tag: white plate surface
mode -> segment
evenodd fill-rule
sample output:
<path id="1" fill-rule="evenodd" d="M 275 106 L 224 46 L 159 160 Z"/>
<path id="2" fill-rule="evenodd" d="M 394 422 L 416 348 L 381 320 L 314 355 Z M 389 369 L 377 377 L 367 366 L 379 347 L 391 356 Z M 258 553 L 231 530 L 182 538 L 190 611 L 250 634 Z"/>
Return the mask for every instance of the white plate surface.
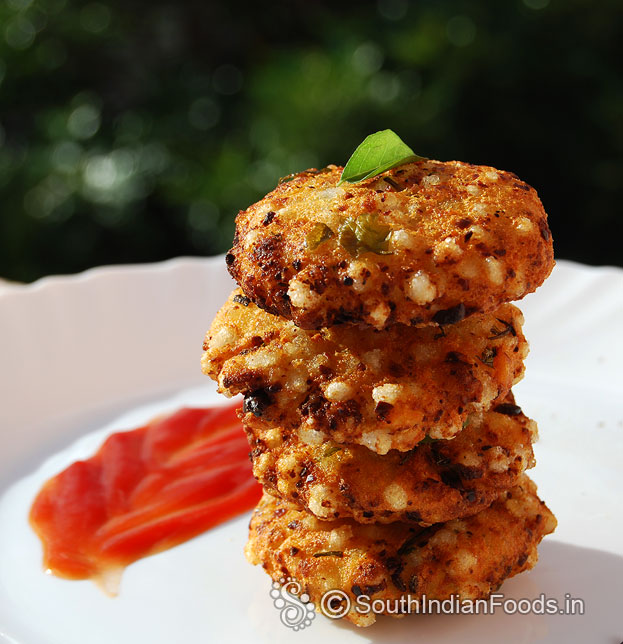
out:
<path id="1" fill-rule="evenodd" d="M 91 644 L 245 642 L 398 642 L 498 642 L 513 643 L 623 642 L 623 526 L 621 494 L 623 487 L 623 344 L 620 338 L 623 316 L 623 270 L 591 267 L 561 261 L 543 288 L 520 303 L 526 318 L 525 332 L 531 344 L 526 378 L 516 389 L 517 402 L 539 423 L 541 439 L 536 448 L 538 466 L 532 473 L 541 495 L 559 518 L 559 529 L 542 544 L 537 569 L 508 581 L 501 589 L 507 598 L 536 598 L 542 593 L 561 602 L 567 594 L 585 601 L 585 615 L 426 615 L 397 620 L 382 618 L 370 629 L 359 629 L 318 616 L 306 630 L 295 633 L 283 626 L 269 596 L 270 582 L 262 570 L 249 567 L 242 554 L 248 516 L 234 520 L 181 546 L 135 563 L 125 571 L 119 596 L 111 600 L 89 582 L 70 582 L 42 574 L 40 544 L 27 524 L 28 507 L 42 482 L 75 459 L 90 455 L 108 433 L 138 425 L 159 412 L 173 410 L 183 404 L 205 405 L 217 400 L 212 384 L 199 371 L 202 335 L 232 286 L 221 259 L 180 259 L 153 265 L 101 268 L 73 277 L 47 278 L 27 287 L 1 287 L 0 299 L 0 641 L 27 644 Z"/>

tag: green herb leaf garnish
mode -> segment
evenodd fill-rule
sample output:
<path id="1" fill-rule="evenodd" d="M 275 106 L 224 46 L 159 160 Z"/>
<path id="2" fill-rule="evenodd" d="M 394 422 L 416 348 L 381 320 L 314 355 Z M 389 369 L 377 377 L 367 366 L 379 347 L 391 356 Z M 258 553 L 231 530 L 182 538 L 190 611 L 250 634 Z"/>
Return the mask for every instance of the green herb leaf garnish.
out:
<path id="1" fill-rule="evenodd" d="M 493 367 L 494 363 L 494 359 L 497 354 L 497 348 L 493 347 L 486 347 L 483 351 L 479 359 L 482 363 L 489 367 Z"/>
<path id="2" fill-rule="evenodd" d="M 413 150 L 402 141 L 399 136 L 391 130 L 387 129 L 367 136 L 353 153 L 344 168 L 338 185 L 347 182 L 353 183 L 373 177 L 402 164 L 423 159 L 423 157 L 415 154 Z"/>
<path id="3" fill-rule="evenodd" d="M 516 336 L 516 331 L 511 323 L 499 318 L 495 318 L 505 327 L 500 330 L 495 326 L 490 329 L 491 335 L 487 339 L 498 339 L 510 334 L 514 337 Z"/>
<path id="4" fill-rule="evenodd" d="M 400 547 L 397 552 L 397 555 L 400 557 L 407 555 L 414 551 L 420 534 L 418 531 L 407 538 Z"/>

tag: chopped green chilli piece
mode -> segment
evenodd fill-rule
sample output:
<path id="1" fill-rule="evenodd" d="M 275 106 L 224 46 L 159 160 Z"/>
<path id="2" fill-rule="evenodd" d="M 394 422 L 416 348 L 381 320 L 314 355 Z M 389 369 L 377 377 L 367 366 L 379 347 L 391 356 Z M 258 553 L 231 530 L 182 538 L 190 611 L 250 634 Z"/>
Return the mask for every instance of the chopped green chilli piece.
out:
<path id="1" fill-rule="evenodd" d="M 323 458 L 327 458 L 327 457 L 331 456 L 337 452 L 342 450 L 343 449 L 341 446 L 333 445 L 335 446 L 331 446 L 326 449 L 323 455 Z"/>
<path id="2" fill-rule="evenodd" d="M 326 225 L 322 223 L 317 223 L 308 234 L 306 238 L 307 247 L 314 251 L 320 244 L 334 236 L 333 231 Z"/>
<path id="3" fill-rule="evenodd" d="M 338 233 L 338 241 L 352 256 L 356 257 L 361 254 L 367 252 L 371 252 L 382 255 L 391 253 L 389 246 L 391 232 L 391 228 L 387 225 L 378 222 L 378 216 L 375 214 L 367 214 L 367 213 L 355 218 L 350 217 L 343 222 L 340 227 Z"/>

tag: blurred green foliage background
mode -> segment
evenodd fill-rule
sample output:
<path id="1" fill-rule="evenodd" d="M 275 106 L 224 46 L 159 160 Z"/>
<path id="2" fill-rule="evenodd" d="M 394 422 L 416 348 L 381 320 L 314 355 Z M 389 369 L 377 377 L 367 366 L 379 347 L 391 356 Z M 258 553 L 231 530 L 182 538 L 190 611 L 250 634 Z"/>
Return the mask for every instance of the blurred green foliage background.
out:
<path id="1" fill-rule="evenodd" d="M 1 0 L 0 5 L 0 276 L 25 282 L 50 273 L 74 272 L 99 264 L 158 260 L 182 254 L 215 254 L 230 247 L 235 213 L 270 190 L 281 176 L 313 166 L 345 162 L 356 145 L 370 132 L 391 127 L 421 155 L 442 159 L 459 159 L 511 170 L 538 189 L 550 217 L 558 256 L 590 263 L 623 263 L 618 234 L 623 181 L 623 38 L 620 0 L 523 0 L 467 2 L 463 0 L 344 2 L 298 1 L 251 4 L 153 0 L 79 2 L 75 0 Z"/>

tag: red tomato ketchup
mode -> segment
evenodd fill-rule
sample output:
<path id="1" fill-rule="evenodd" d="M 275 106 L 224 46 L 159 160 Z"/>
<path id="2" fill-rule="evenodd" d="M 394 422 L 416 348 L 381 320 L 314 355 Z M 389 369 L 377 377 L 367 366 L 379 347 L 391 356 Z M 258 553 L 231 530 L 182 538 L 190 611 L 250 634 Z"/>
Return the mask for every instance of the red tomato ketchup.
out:
<path id="1" fill-rule="evenodd" d="M 157 418 L 139 429 L 111 434 L 92 458 L 74 463 L 44 484 L 30 510 L 30 522 L 43 544 L 45 569 L 57 576 L 72 579 L 103 579 L 111 571 L 119 571 L 138 559 L 177 545 L 253 507 L 261 497 L 261 487 L 253 478 L 248 455 L 249 447 L 236 414 L 237 405 L 217 408 L 185 408 L 165 417 Z"/>

